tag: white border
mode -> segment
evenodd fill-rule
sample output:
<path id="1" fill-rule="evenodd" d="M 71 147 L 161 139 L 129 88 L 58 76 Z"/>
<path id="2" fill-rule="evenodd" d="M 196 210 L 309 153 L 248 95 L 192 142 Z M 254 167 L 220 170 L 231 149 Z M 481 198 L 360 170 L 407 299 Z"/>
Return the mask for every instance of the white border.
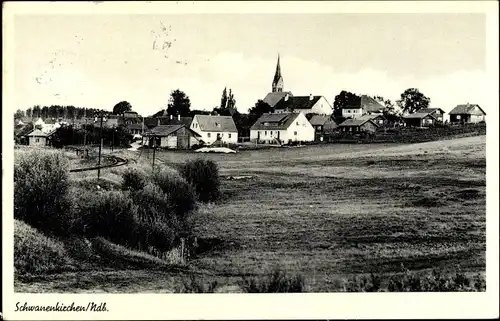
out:
<path id="1" fill-rule="evenodd" d="M 3 315 L 6 320 L 46 320 L 165 319 L 308 319 L 355 318 L 359 319 L 376 318 L 491 318 L 498 317 L 498 239 L 498 141 L 498 56 L 498 3 L 494 1 L 379 2 L 375 1 L 360 2 L 270 2 L 257 2 L 151 2 L 61 3 L 39 2 L 24 3 L 6 2 L 3 9 L 4 78 L 3 85 L 3 176 L 3 216 Z M 188 294 L 160 295 L 132 294 L 101 295 L 15 294 L 13 290 L 13 162 L 12 115 L 15 110 L 12 87 L 13 83 L 13 19 L 15 15 L 92 14 L 124 14 L 245 13 L 483 13 L 487 15 L 487 54 L 488 92 L 492 101 L 488 113 L 487 157 L 487 293 L 420 293 L 332 294 L 243 295 L 217 294 L 196 295 Z M 111 313 L 13 313 L 16 302 L 33 304 L 53 304 L 58 301 L 86 304 L 90 301 L 98 302 L 105 301 Z"/>

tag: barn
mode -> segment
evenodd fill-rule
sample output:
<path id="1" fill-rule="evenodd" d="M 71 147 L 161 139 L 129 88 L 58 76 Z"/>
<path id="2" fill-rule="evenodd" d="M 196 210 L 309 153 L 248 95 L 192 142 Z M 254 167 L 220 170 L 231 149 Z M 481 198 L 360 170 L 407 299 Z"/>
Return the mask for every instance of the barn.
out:
<path id="1" fill-rule="evenodd" d="M 172 149 L 189 149 L 194 145 L 199 144 L 200 135 L 184 125 L 160 125 L 147 132 L 143 136 L 143 144 L 148 146 L 153 147 L 153 143 L 157 147 Z"/>

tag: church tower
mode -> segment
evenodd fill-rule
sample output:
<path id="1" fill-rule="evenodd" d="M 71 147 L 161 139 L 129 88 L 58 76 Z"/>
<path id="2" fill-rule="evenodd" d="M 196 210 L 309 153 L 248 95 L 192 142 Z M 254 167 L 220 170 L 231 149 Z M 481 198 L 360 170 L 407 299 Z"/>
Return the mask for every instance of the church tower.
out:
<path id="1" fill-rule="evenodd" d="M 276 69 L 272 85 L 272 92 L 282 92 L 283 90 L 283 78 L 281 74 L 280 63 L 280 57 L 278 53 L 278 57 Z"/>

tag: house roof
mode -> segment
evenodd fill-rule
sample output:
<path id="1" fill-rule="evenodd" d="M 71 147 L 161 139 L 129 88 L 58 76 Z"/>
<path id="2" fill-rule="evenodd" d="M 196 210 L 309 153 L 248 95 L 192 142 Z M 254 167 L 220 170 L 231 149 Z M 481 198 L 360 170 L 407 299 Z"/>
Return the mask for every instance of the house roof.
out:
<path id="1" fill-rule="evenodd" d="M 421 108 L 423 109 L 419 109 L 418 112 L 423 113 L 434 113 L 434 112 L 439 110 L 440 112 L 444 114 L 446 112 L 443 109 L 439 108 Z"/>
<path id="2" fill-rule="evenodd" d="M 126 127 L 127 129 L 132 130 L 142 130 L 142 124 L 127 124 Z"/>
<path id="3" fill-rule="evenodd" d="M 366 112 L 381 112 L 385 107 L 377 101 L 371 97 L 367 95 L 362 95 L 359 100 L 359 104 L 346 106 L 345 105 L 344 109 L 362 109 Z"/>
<path id="4" fill-rule="evenodd" d="M 287 99 L 289 100 L 281 99 L 274 107 L 275 109 L 280 110 L 284 110 L 288 109 L 292 110 L 299 109 L 311 109 L 319 100 L 322 96 L 313 96 L 311 100 L 309 96 L 291 96 Z"/>
<path id="5" fill-rule="evenodd" d="M 263 100 L 266 103 L 273 107 L 282 99 L 288 94 L 290 95 L 288 96 L 292 96 L 294 95 L 290 92 L 271 92 L 267 94 Z"/>
<path id="6" fill-rule="evenodd" d="M 200 131 L 221 132 L 237 132 L 237 129 L 233 119 L 231 116 L 223 116 L 201 115 L 195 115 L 194 119 L 197 119 L 199 125 Z"/>
<path id="7" fill-rule="evenodd" d="M 193 119 L 192 117 L 180 117 L 180 119 L 179 120 L 177 116 L 173 116 L 171 120 L 170 117 L 171 116 L 162 116 L 160 117 L 156 118 L 160 120 L 160 125 L 185 125 L 188 127 L 190 126 Z"/>
<path id="8" fill-rule="evenodd" d="M 479 105 L 475 104 L 459 104 L 461 105 L 457 105 L 454 109 L 449 112 L 449 114 L 472 114 L 472 111 L 477 107 L 479 108 L 484 115 L 486 115 L 486 114 L 482 108 Z"/>
<path id="9" fill-rule="evenodd" d="M 192 135 L 199 137 L 201 137 L 201 135 L 188 128 L 186 125 L 182 124 L 178 125 L 161 125 L 157 126 L 144 134 L 146 136 L 168 136 L 174 133 L 182 128 L 186 128 Z"/>
<path id="10" fill-rule="evenodd" d="M 419 112 L 414 113 L 404 116 L 404 118 L 409 119 L 421 119 L 427 116 L 429 116 L 433 118 L 435 118 L 436 117 L 432 116 L 432 112 L 423 112 L 417 111 Z"/>
<path id="11" fill-rule="evenodd" d="M 35 130 L 28 134 L 27 136 L 30 137 L 47 137 L 48 135 L 40 130 L 39 129 L 35 129 Z"/>
<path id="12" fill-rule="evenodd" d="M 355 126 L 360 126 L 366 123 L 367 122 L 372 122 L 372 124 L 373 124 L 378 127 L 378 125 L 374 123 L 373 123 L 372 118 L 364 116 L 359 117 L 354 119 L 347 119 L 339 125 L 340 127 Z"/>
<path id="13" fill-rule="evenodd" d="M 319 115 L 315 115 L 308 121 L 312 124 L 310 125 L 316 126 L 323 125 L 330 120 L 331 120 L 330 116 Z"/>
<path id="14" fill-rule="evenodd" d="M 299 113 L 278 113 L 280 114 L 265 113 L 252 125 L 251 130 L 286 130 L 293 122 L 299 115 Z"/>

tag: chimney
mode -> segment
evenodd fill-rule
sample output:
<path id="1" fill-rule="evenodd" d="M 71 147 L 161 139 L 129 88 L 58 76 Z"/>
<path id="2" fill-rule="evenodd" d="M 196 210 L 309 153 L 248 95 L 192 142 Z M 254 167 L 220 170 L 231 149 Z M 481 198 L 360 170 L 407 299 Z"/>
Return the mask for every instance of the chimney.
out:
<path id="1" fill-rule="evenodd" d="M 173 115 L 170 115 L 170 120 L 174 119 L 173 118 Z"/>
<path id="2" fill-rule="evenodd" d="M 177 117 L 177 120 L 180 121 L 180 113 Z"/>
<path id="3" fill-rule="evenodd" d="M 158 116 L 157 121 L 157 126 L 159 126 L 161 124 L 160 119 Z"/>
<path id="4" fill-rule="evenodd" d="M 283 100 L 288 101 L 289 97 L 289 96 L 288 92 L 285 96 L 285 99 Z"/>
<path id="5" fill-rule="evenodd" d="M 310 94 L 309 99 L 310 100 L 312 101 L 313 100 L 313 96 L 314 95 Z"/>

